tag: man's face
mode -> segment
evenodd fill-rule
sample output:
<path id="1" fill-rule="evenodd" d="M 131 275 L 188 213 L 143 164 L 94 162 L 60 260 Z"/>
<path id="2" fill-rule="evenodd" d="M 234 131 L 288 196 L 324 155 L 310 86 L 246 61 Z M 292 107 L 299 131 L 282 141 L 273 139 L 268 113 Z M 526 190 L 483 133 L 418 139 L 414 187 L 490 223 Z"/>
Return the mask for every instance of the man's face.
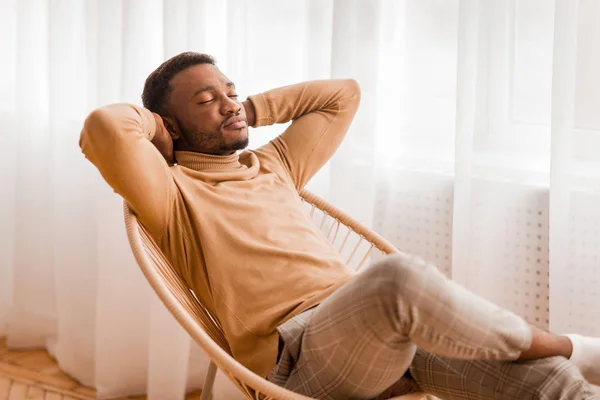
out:
<path id="1" fill-rule="evenodd" d="M 175 150 L 190 151 L 218 155 L 227 155 L 244 148 L 248 145 L 248 128 L 245 110 L 241 103 L 238 99 L 234 84 L 230 81 L 212 64 L 200 64 L 188 68 L 175 75 L 170 82 L 171 92 L 168 99 L 167 109 L 170 119 L 176 124 L 175 129 L 179 135 L 174 141 Z"/>

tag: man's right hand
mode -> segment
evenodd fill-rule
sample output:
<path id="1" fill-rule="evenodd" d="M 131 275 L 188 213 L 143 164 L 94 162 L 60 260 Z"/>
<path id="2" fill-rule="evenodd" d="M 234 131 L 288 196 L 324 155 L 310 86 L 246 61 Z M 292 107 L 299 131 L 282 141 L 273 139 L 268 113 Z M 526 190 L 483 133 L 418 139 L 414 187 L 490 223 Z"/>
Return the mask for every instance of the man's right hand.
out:
<path id="1" fill-rule="evenodd" d="M 175 160 L 174 156 L 173 143 L 172 139 L 169 133 L 164 124 L 162 117 L 156 113 L 152 113 L 154 117 L 156 124 L 156 131 L 154 136 L 151 142 L 158 150 L 169 164 L 173 164 Z"/>

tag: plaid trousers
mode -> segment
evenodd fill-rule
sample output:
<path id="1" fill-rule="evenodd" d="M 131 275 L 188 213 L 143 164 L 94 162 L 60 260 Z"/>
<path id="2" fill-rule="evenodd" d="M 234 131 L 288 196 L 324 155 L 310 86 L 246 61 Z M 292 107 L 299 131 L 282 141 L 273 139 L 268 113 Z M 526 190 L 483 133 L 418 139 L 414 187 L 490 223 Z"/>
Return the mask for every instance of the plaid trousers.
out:
<path id="1" fill-rule="evenodd" d="M 531 344 L 531 330 L 522 318 L 470 292 L 445 277 L 436 267 L 417 258 L 404 254 L 385 257 L 344 285 L 318 306 L 295 317 L 278 327 L 283 346 L 279 360 L 267 379 L 290 390 L 313 398 L 338 400 L 386 398 L 414 391 L 418 388 L 446 400 L 471 399 L 597 399 L 595 392 L 581 375 L 578 369 L 565 358 L 557 357 L 531 361 L 513 361 Z"/>

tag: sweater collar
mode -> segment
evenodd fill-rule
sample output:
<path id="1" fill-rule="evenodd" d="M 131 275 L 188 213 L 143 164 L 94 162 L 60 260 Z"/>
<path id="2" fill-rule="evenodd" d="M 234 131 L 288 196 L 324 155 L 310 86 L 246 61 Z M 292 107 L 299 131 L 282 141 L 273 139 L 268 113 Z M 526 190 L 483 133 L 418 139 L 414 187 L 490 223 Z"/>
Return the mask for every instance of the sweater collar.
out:
<path id="1" fill-rule="evenodd" d="M 239 157 L 238 153 L 226 156 L 211 155 L 207 154 L 183 151 L 178 151 L 174 153 L 178 165 L 189 168 L 196 171 L 222 171 L 238 169 L 242 167 L 239 161 Z"/>

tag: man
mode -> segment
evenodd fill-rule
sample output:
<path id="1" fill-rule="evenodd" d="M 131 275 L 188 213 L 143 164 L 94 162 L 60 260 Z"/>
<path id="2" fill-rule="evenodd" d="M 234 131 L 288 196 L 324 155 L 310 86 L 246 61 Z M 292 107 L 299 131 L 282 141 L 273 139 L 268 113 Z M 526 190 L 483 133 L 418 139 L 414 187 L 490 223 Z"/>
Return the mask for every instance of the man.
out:
<path id="1" fill-rule="evenodd" d="M 404 254 L 387 257 L 359 275 L 354 275 L 305 212 L 297 191 L 329 160 L 342 140 L 359 104 L 359 86 L 352 80 L 315 81 L 276 89 L 239 101 L 234 84 L 221 73 L 209 55 L 183 52 L 162 64 L 147 78 L 142 97 L 145 108 L 124 104 L 110 105 L 93 111 L 84 124 L 80 144 L 85 156 L 97 167 L 106 181 L 125 199 L 202 303 L 220 320 L 234 357 L 253 372 L 298 393 L 322 399 L 369 399 L 389 393 L 389 388 L 410 374 L 423 389 L 444 399 L 596 399 L 590 383 L 600 383 L 600 340 L 578 336 L 555 336 L 530 326 L 519 317 L 492 304 L 448 280 L 434 266 Z M 248 145 L 248 128 L 287 122 L 294 122 L 276 139 L 256 150 L 237 153 Z"/>

